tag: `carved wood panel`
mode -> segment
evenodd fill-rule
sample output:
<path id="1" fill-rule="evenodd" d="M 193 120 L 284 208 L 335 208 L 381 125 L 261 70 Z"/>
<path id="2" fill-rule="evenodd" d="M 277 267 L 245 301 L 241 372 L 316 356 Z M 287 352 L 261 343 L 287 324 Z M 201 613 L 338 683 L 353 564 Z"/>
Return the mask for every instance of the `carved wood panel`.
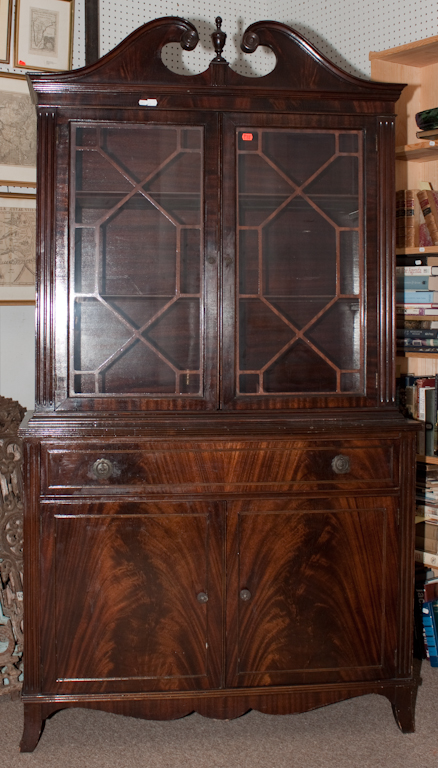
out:
<path id="1" fill-rule="evenodd" d="M 23 588 L 22 584 L 23 562 L 23 515 L 22 492 L 22 442 L 17 436 L 18 427 L 25 413 L 25 409 L 12 399 L 0 397 L 0 580 L 0 697 L 10 695 L 15 698 L 21 689 L 21 684 L 23 665 L 22 657 L 23 651 Z"/>

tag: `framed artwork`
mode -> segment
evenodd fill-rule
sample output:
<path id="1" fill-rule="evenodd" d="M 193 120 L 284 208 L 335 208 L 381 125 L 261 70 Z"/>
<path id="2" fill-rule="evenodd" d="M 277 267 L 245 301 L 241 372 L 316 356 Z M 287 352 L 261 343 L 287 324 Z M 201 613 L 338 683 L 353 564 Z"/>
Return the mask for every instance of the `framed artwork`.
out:
<path id="1" fill-rule="evenodd" d="M 0 304 L 22 304 L 35 303 L 35 260 L 36 238 L 36 202 L 35 195 L 9 194 L 0 194 Z"/>
<path id="2" fill-rule="evenodd" d="M 14 66 L 28 69 L 48 71 L 61 71 L 71 69 L 72 57 L 73 21 L 74 0 L 17 0 L 15 27 L 15 47 Z"/>
<path id="3" fill-rule="evenodd" d="M 0 72 L 0 186 L 11 185 L 30 187 L 36 186 L 36 113 L 35 108 L 31 101 L 29 90 L 25 76 Z"/>
<path id="4" fill-rule="evenodd" d="M 12 0 L 0 0 L 0 63 L 9 63 L 10 53 L 10 40 L 11 30 L 12 8 Z"/>

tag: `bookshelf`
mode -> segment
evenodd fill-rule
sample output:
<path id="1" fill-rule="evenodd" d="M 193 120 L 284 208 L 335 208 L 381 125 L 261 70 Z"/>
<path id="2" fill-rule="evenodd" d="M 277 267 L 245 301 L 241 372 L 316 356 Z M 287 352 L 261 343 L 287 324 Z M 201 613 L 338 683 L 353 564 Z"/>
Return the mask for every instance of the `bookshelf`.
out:
<path id="1" fill-rule="evenodd" d="M 417 138 L 418 129 L 415 119 L 416 112 L 438 106 L 438 36 L 437 36 L 378 52 L 371 52 L 369 57 L 371 62 L 371 75 L 373 79 L 385 82 L 407 83 L 396 106 L 395 154 L 396 158 L 395 169 L 396 189 L 417 189 L 424 180 L 430 182 L 433 189 L 438 190 L 438 134 L 423 138 Z M 438 353 L 423 353 L 414 351 L 397 354 L 396 363 L 396 375 L 407 374 L 429 377 L 438 373 Z M 438 245 L 427 247 L 407 247 L 396 251 L 396 256 L 409 255 L 438 255 Z M 416 461 L 426 463 L 431 468 L 438 465 L 438 456 L 423 455 L 418 454 Z M 404 320 L 420 320 L 418 315 L 403 315 Z M 438 321 L 438 316 L 429 315 L 423 319 Z M 438 573 L 433 563 L 428 561 L 428 566 Z"/>
<path id="2" fill-rule="evenodd" d="M 426 180 L 431 182 L 434 189 L 438 189 L 438 140 L 419 140 L 416 135 L 419 130 L 415 121 L 415 113 L 438 105 L 438 35 L 430 38 L 379 52 L 371 52 L 369 56 L 371 63 L 371 78 L 384 82 L 405 83 L 406 85 L 396 106 L 396 189 L 418 188 L 420 181 Z"/>
<path id="3" fill-rule="evenodd" d="M 414 189 L 419 187 L 421 181 L 429 181 L 434 189 L 438 189 L 438 140 L 432 139 L 418 140 L 417 136 L 418 128 L 415 121 L 415 113 L 438 105 L 438 35 L 382 51 L 369 53 L 372 79 L 386 82 L 407 83 L 396 106 L 397 115 L 395 136 L 396 152 L 396 189 Z M 397 373 L 413 373 L 419 375 L 433 375 L 438 372 L 438 353 L 406 352 L 397 357 Z M 438 254 L 438 245 L 427 247 L 411 247 L 397 250 L 397 255 Z M 405 316 L 405 319 L 418 320 L 418 316 Z M 438 320 L 435 316 L 428 316 L 427 320 Z"/>

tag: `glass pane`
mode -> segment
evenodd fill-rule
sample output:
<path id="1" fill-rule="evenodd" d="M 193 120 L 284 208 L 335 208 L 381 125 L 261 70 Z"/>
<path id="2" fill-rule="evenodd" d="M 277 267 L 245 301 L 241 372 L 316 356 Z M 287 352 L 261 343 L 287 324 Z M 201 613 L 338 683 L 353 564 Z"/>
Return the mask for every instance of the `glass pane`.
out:
<path id="1" fill-rule="evenodd" d="M 201 128 L 185 126 L 129 125 L 110 126 L 106 124 L 91 128 L 78 125 L 73 131 L 73 202 L 75 218 L 73 279 L 76 295 L 74 304 L 73 359 L 70 387 L 75 394 L 128 394 L 200 396 L 203 389 L 201 336 L 204 300 L 201 294 L 203 257 L 202 201 L 203 187 L 203 132 Z"/>
<path id="2" fill-rule="evenodd" d="M 263 227 L 262 235 L 263 243 L 263 264 L 264 292 L 269 295 L 333 295 L 336 291 L 336 228 L 300 196 L 294 199 Z"/>
<path id="3" fill-rule="evenodd" d="M 264 130 L 245 128 L 237 131 L 238 179 L 238 197 L 237 201 L 239 281 L 237 291 L 239 314 L 237 392 L 246 395 L 362 392 L 364 385 L 361 316 L 362 299 L 360 281 L 363 260 L 362 163 L 361 135 L 358 131 Z"/>

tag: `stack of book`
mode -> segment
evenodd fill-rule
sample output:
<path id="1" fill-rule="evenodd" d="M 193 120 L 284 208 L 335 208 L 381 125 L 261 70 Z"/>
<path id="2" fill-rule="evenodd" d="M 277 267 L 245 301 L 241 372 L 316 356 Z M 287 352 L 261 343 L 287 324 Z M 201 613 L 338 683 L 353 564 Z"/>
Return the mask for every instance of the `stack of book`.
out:
<path id="1" fill-rule="evenodd" d="M 434 245 L 426 224 L 418 196 L 419 189 L 404 189 L 396 191 L 396 248 L 401 249 L 416 246 L 427 246 Z"/>
<path id="2" fill-rule="evenodd" d="M 438 245 L 438 231 L 433 231 L 434 223 L 428 201 L 426 205 L 425 193 L 432 193 L 431 186 L 428 182 L 423 182 L 423 186 L 428 189 L 404 189 L 396 191 L 396 248 L 401 249 L 412 247 L 421 247 Z"/>
<path id="3" fill-rule="evenodd" d="M 431 666 L 438 667 L 438 600 L 432 601 L 424 601 L 422 607 L 425 642 L 427 647 L 427 653 Z"/>
<path id="4" fill-rule="evenodd" d="M 418 376 L 413 374 L 401 374 L 397 381 L 397 394 L 399 407 L 406 417 L 415 419 L 420 422 L 420 429 L 417 434 L 417 451 L 418 455 L 434 456 L 438 453 L 437 429 L 438 413 L 438 375 L 427 377 Z"/>
<path id="5" fill-rule="evenodd" d="M 437 650 L 438 646 L 438 639 L 436 619 L 438 615 L 438 577 L 435 571 L 419 563 L 416 563 L 415 574 L 414 626 L 414 651 L 415 657 L 421 659 L 428 658 L 433 666 L 438 666 Z"/>
<path id="6" fill-rule="evenodd" d="M 438 192 L 432 190 L 430 182 L 421 182 L 422 189 L 401 189 L 396 192 L 396 248 L 401 249 L 412 247 L 421 247 L 438 245 Z"/>
<path id="7" fill-rule="evenodd" d="M 438 568 L 438 465 L 417 461 L 417 470 L 416 501 L 415 535 L 415 554 L 416 560 L 434 568 Z"/>
<path id="8" fill-rule="evenodd" d="M 438 316 L 438 255 L 428 255 L 416 257 L 397 257 L 396 276 L 396 295 L 397 313 L 402 315 L 425 316 Z M 416 346 L 425 348 L 421 352 L 437 351 L 433 348 L 438 346 L 438 335 L 429 334 L 424 336 L 417 334 L 415 345 L 409 340 L 414 337 L 410 335 L 403 336 L 398 334 L 398 347 Z"/>

